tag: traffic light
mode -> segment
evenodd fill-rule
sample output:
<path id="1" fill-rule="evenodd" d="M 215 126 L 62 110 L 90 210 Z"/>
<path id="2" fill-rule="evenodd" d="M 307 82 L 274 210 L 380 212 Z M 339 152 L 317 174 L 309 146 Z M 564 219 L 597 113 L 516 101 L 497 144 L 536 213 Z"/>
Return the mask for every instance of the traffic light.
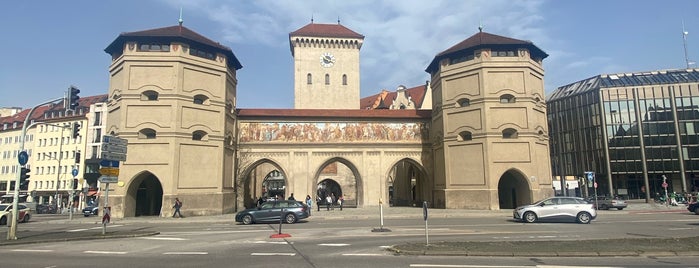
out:
<path id="1" fill-rule="evenodd" d="M 67 101 L 68 105 L 66 109 L 75 111 L 75 110 L 79 105 L 78 100 L 79 102 L 80 97 L 78 95 L 80 92 L 80 90 L 74 86 L 70 86 L 68 94 Z"/>
<path id="2" fill-rule="evenodd" d="M 75 140 L 80 134 L 80 131 L 81 127 L 79 123 L 78 122 L 74 122 L 72 128 L 72 136 Z"/>
<path id="3" fill-rule="evenodd" d="M 72 189 L 74 190 L 78 189 L 79 180 L 76 178 L 74 178 L 73 181 L 72 185 Z"/>
<path id="4" fill-rule="evenodd" d="M 28 188 L 29 182 L 28 178 L 30 177 L 30 171 L 32 171 L 28 168 L 23 167 L 21 168 L 20 181 L 20 190 L 27 190 Z"/>
<path id="5" fill-rule="evenodd" d="M 78 164 L 80 163 L 81 158 L 81 154 L 80 152 L 76 152 L 75 155 L 75 163 Z"/>

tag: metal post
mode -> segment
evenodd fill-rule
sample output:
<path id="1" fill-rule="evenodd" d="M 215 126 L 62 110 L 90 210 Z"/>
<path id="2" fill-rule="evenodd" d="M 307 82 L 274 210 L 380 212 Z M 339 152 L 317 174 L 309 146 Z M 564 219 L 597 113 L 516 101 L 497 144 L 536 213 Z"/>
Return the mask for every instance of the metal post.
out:
<path id="1" fill-rule="evenodd" d="M 382 203 L 383 203 L 381 199 L 379 203 L 380 207 L 379 205 L 380 211 L 380 227 L 382 231 L 383 229 L 384 224 L 383 217 L 383 208 Z"/>
<path id="2" fill-rule="evenodd" d="M 60 202 L 59 195 L 60 177 L 62 169 L 61 165 L 61 161 L 63 157 L 62 152 L 63 139 L 64 129 L 65 128 L 61 127 L 61 136 L 59 149 L 58 162 L 58 169 L 56 181 L 56 185 L 55 200 L 57 207 L 57 213 L 59 206 Z"/>
<path id="3" fill-rule="evenodd" d="M 108 213 L 111 214 L 111 210 L 110 208 L 108 212 L 108 203 L 109 187 L 109 183 L 106 183 L 105 190 L 105 197 L 103 213 L 104 214 Z M 104 220 L 104 216 L 102 221 L 103 225 L 102 231 L 102 235 L 106 235 L 106 231 L 107 221 Z"/>

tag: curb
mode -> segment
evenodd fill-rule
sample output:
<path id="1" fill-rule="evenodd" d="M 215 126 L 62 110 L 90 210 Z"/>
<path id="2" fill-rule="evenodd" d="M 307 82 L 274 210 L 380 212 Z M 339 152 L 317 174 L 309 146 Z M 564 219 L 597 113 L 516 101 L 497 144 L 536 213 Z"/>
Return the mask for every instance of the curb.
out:
<path id="1" fill-rule="evenodd" d="M 426 256 L 467 256 L 490 257 L 637 257 L 641 256 L 646 257 L 657 257 L 680 256 L 699 256 L 699 251 L 665 251 L 643 252 L 633 252 L 629 251 L 613 252 L 598 252 L 594 251 L 590 252 L 516 252 L 492 252 L 470 251 L 433 251 L 429 250 L 421 251 L 401 251 L 392 247 L 386 249 L 398 255 L 412 255 L 417 256 L 421 255 Z"/>

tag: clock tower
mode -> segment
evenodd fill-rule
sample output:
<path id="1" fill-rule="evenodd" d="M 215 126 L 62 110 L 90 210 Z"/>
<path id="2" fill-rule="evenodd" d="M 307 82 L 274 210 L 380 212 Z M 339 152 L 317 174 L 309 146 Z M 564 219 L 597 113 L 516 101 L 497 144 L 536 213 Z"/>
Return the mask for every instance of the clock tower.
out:
<path id="1" fill-rule="evenodd" d="M 317 24 L 313 22 L 289 34 L 291 52 L 294 59 L 294 75 L 295 109 L 359 109 L 360 92 L 359 51 L 363 43 L 364 36 L 349 29 L 340 24 Z"/>

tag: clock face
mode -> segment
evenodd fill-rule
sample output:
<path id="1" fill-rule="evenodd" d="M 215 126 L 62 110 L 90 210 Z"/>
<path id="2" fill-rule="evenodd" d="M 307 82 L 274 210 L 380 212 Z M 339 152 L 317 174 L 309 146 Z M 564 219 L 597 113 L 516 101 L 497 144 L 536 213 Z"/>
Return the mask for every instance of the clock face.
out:
<path id="1" fill-rule="evenodd" d="M 327 52 L 320 56 L 320 62 L 321 66 L 326 67 L 332 67 L 334 64 L 336 60 L 334 56 L 330 53 Z"/>

